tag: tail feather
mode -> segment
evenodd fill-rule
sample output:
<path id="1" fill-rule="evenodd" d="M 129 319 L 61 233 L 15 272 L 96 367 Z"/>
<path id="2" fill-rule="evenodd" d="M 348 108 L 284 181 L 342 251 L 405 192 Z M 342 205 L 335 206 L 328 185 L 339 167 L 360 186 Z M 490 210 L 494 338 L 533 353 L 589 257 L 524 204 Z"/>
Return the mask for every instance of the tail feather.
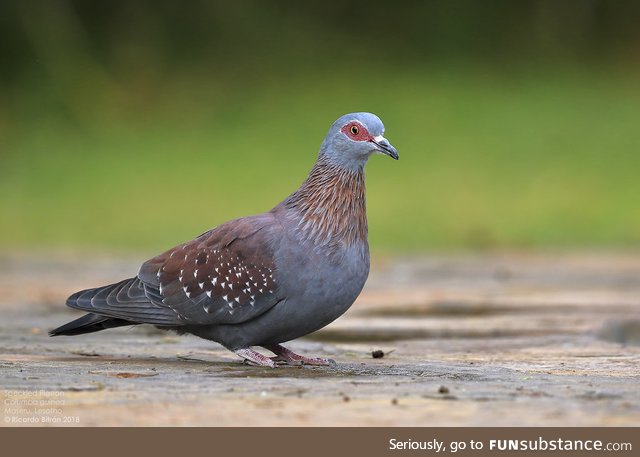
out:
<path id="1" fill-rule="evenodd" d="M 130 325 L 137 325 L 137 323 L 117 318 L 113 318 L 90 313 L 50 331 L 48 336 L 58 336 L 62 335 L 69 336 L 84 334 L 99 331 L 106 329 Z"/>
<path id="2" fill-rule="evenodd" d="M 69 297 L 66 303 L 69 307 L 104 316 L 140 323 L 147 323 L 157 325 L 178 325 L 182 324 L 176 312 L 168 306 L 164 306 L 158 290 L 141 282 L 138 278 L 134 277 L 110 285 L 79 291 Z"/>

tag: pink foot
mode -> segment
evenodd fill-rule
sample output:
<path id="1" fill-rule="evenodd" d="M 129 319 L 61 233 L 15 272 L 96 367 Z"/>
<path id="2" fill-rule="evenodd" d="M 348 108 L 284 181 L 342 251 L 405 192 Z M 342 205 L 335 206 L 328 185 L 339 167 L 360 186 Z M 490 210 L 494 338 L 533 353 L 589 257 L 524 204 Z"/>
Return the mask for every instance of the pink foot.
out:
<path id="1" fill-rule="evenodd" d="M 271 358 L 270 361 L 294 365 L 296 364 L 301 365 L 335 365 L 335 361 L 331 359 L 307 357 L 297 354 L 290 350 L 278 344 L 274 345 L 262 346 L 277 355 Z"/>
<path id="2" fill-rule="evenodd" d="M 237 355 L 241 357 L 247 362 L 252 365 L 259 366 L 264 366 L 268 367 L 275 368 L 276 366 L 275 362 L 270 358 L 250 348 L 245 348 L 234 351 Z"/>

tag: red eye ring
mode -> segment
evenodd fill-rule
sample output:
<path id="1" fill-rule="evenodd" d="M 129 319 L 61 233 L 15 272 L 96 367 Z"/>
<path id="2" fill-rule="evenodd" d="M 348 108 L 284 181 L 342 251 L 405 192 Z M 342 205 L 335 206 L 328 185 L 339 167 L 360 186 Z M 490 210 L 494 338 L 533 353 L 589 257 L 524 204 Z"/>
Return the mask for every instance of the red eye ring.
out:
<path id="1" fill-rule="evenodd" d="M 353 121 L 346 124 L 341 128 L 341 132 L 354 141 L 358 141 L 360 142 L 365 141 L 369 141 L 373 138 L 369 133 L 366 127 L 357 121 Z"/>

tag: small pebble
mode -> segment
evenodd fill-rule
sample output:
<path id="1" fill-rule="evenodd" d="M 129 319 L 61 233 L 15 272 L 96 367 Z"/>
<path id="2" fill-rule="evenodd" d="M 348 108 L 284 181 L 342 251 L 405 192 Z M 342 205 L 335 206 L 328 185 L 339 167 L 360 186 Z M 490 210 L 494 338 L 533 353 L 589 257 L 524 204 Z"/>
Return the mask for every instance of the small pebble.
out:
<path id="1" fill-rule="evenodd" d="M 445 386 L 441 385 L 438 390 L 438 393 L 443 394 L 448 394 L 450 389 Z"/>
<path id="2" fill-rule="evenodd" d="M 371 352 L 373 359 L 382 358 L 383 358 L 385 354 L 384 353 L 382 350 L 375 350 Z"/>

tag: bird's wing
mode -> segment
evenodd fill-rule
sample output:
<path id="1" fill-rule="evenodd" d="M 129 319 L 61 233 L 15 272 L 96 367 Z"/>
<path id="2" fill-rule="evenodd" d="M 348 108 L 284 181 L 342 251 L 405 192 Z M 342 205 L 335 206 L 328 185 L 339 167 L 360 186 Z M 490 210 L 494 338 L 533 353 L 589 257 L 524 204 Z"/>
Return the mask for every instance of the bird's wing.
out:
<path id="1" fill-rule="evenodd" d="M 148 297 L 152 303 L 172 310 L 181 324 L 199 325 L 214 324 L 231 324 L 247 321 L 265 312 L 284 298 L 280 295 L 273 255 L 274 231 L 279 227 L 271 213 L 234 220 L 205 233 L 194 240 L 178 246 L 144 263 L 137 276 L 144 286 Z"/>
<path id="2" fill-rule="evenodd" d="M 74 294 L 67 299 L 67 305 L 73 308 L 83 310 L 101 316 L 108 316 L 113 318 L 124 319 L 133 323 L 148 323 L 158 325 L 179 325 L 180 322 L 174 311 L 149 298 L 155 293 L 153 289 L 148 287 L 137 278 L 130 278 L 111 285 L 79 291 Z"/>

